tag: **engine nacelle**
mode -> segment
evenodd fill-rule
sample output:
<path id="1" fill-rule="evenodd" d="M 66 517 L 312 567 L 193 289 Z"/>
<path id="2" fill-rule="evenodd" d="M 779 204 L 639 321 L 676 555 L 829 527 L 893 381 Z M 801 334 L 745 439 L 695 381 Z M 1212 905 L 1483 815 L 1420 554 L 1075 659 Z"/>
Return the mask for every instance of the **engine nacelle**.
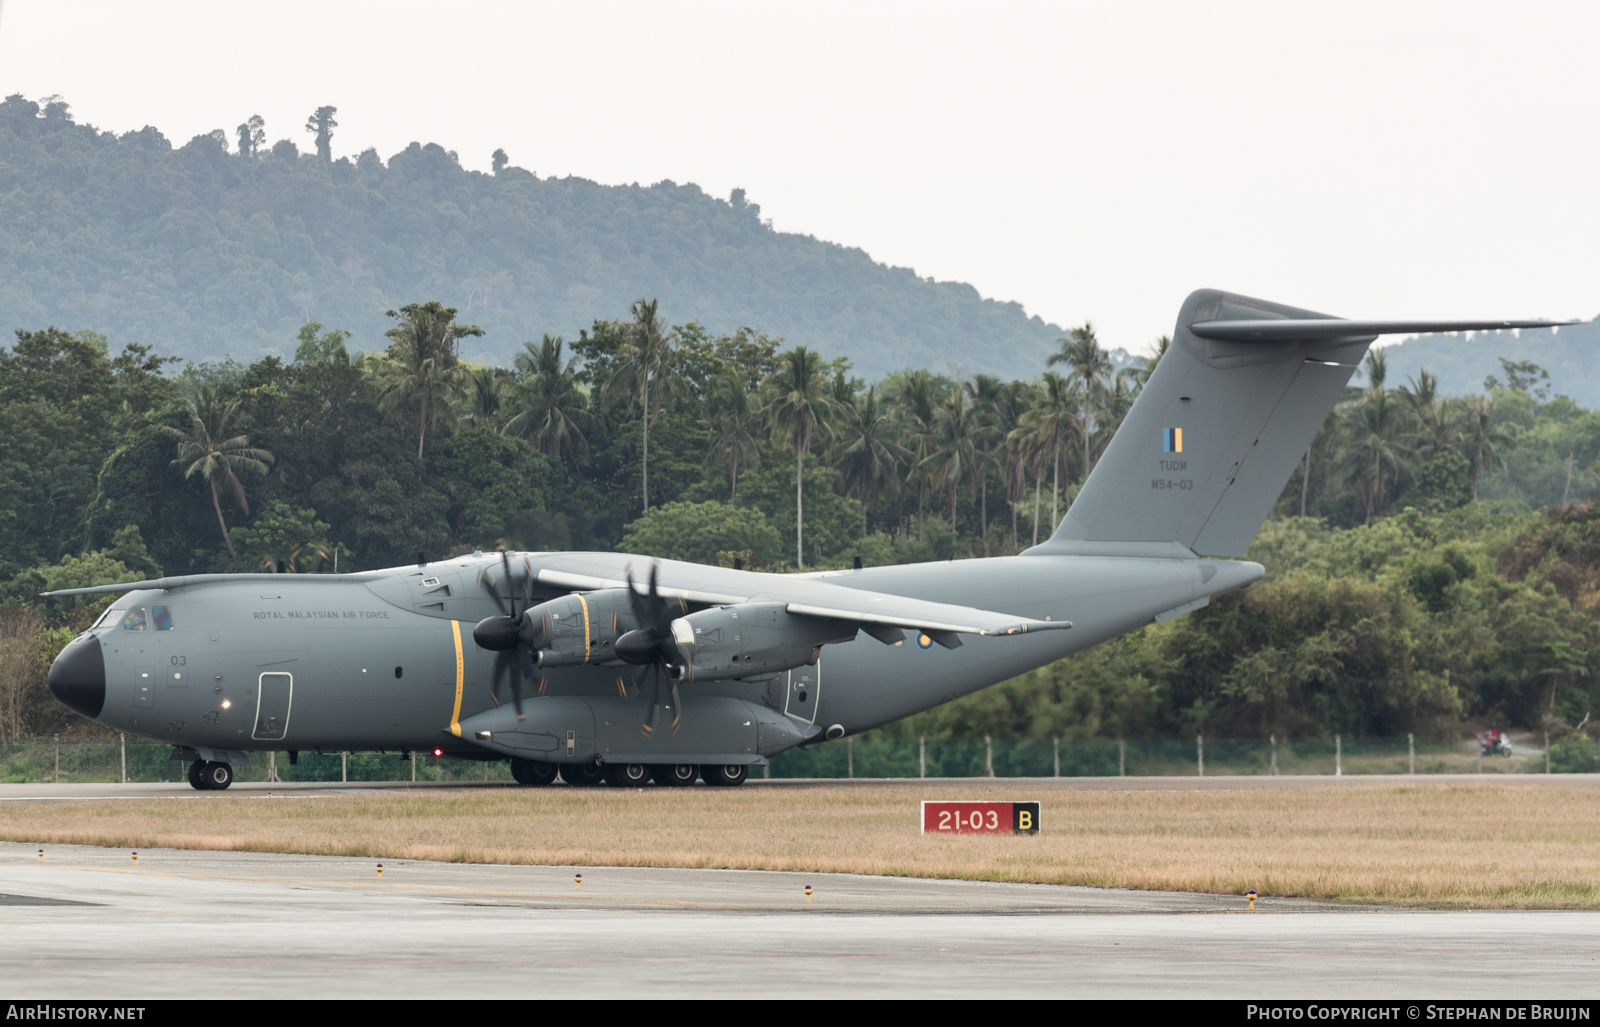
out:
<path id="1" fill-rule="evenodd" d="M 674 640 L 688 663 L 687 680 L 692 681 L 768 677 L 799 666 L 816 664 L 823 645 L 854 640 L 859 629 L 858 622 L 789 614 L 784 603 L 746 603 L 707 609 L 672 621 Z"/>
<path id="2" fill-rule="evenodd" d="M 615 644 L 619 636 L 638 627 L 626 587 L 565 595 L 534 607 L 527 612 L 522 641 L 534 651 L 541 666 L 558 667 L 612 662 L 616 659 Z M 688 607 L 679 599 L 666 600 L 672 606 L 685 611 Z"/>

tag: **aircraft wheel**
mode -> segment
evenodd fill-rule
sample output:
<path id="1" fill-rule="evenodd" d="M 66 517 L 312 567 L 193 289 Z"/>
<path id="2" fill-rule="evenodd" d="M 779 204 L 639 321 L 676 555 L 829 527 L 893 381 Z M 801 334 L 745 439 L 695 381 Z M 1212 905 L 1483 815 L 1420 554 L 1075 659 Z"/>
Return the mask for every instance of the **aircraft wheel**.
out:
<path id="1" fill-rule="evenodd" d="M 555 781 L 557 774 L 557 768 L 554 764 L 517 758 L 512 758 L 509 763 L 513 777 L 520 784 L 532 786 L 547 786 Z"/>
<path id="2" fill-rule="evenodd" d="M 641 787 L 651 780 L 652 774 L 650 768 L 642 764 L 630 763 L 628 764 L 609 764 L 604 767 L 604 777 L 609 784 L 619 787 Z"/>
<path id="3" fill-rule="evenodd" d="M 651 768 L 653 778 L 660 785 L 670 787 L 685 787 L 693 785 L 698 776 L 699 769 L 696 765 L 688 764 L 670 764 L 666 765 L 656 765 Z"/>
<path id="4" fill-rule="evenodd" d="M 574 786 L 592 786 L 600 784 L 604 780 L 601 766 L 591 763 L 560 765 L 560 775 L 567 784 Z"/>
<path id="5" fill-rule="evenodd" d="M 233 774 L 230 764 L 223 762 L 206 762 L 200 772 L 200 777 L 203 782 L 203 787 L 208 790 L 225 790 L 232 784 Z"/>
<path id="6" fill-rule="evenodd" d="M 742 784 L 747 779 L 749 770 L 748 765 L 717 765 L 703 767 L 702 772 L 705 780 L 708 785 L 724 787 L 734 787 Z"/>
<path id="7" fill-rule="evenodd" d="M 189 765 L 187 774 L 189 783 L 197 790 L 206 790 L 208 786 L 203 779 L 202 772 L 204 765 L 203 761 L 196 760 L 191 762 Z"/>

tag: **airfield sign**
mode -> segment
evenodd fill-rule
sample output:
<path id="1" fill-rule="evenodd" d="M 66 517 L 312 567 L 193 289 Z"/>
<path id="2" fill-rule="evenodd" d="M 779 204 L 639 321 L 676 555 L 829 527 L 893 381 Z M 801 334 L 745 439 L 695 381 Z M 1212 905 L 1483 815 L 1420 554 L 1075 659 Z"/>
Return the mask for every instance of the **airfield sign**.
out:
<path id="1" fill-rule="evenodd" d="M 923 800 L 922 805 L 922 834 L 1038 834 L 1040 829 L 1040 803 L 1036 801 L 1005 802 L 999 801 L 963 801 Z"/>

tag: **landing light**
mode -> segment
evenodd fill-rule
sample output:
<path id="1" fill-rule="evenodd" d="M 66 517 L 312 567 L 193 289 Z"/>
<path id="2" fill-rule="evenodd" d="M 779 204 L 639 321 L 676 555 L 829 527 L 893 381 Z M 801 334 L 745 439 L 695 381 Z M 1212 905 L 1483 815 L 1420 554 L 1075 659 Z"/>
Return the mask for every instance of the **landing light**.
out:
<path id="1" fill-rule="evenodd" d="M 433 751 L 433 755 L 436 757 L 442 757 L 443 753 L 443 750 L 439 748 L 435 748 Z"/>
<path id="2" fill-rule="evenodd" d="M 223 709 L 231 708 L 231 700 L 226 700 L 225 698 L 221 705 Z"/>

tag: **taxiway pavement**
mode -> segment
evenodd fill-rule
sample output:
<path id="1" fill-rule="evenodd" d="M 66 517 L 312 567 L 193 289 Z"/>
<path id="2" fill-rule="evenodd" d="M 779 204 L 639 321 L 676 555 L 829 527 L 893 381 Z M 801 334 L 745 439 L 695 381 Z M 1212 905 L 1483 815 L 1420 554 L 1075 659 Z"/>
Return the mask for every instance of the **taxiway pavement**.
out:
<path id="1" fill-rule="evenodd" d="M 374 859 L 142 849 L 136 868 L 127 850 L 48 845 L 42 865 L 34 845 L 0 844 L 1 979 L 20 997 L 69 999 L 188 997 L 917 997 L 1550 998 L 1591 996 L 1600 959 L 1600 914 L 1581 912 L 1436 912 L 1347 907 L 1264 897 L 1251 915 L 1240 898 L 1192 894 L 752 871 L 506 866 L 387 861 L 380 883 Z"/>

